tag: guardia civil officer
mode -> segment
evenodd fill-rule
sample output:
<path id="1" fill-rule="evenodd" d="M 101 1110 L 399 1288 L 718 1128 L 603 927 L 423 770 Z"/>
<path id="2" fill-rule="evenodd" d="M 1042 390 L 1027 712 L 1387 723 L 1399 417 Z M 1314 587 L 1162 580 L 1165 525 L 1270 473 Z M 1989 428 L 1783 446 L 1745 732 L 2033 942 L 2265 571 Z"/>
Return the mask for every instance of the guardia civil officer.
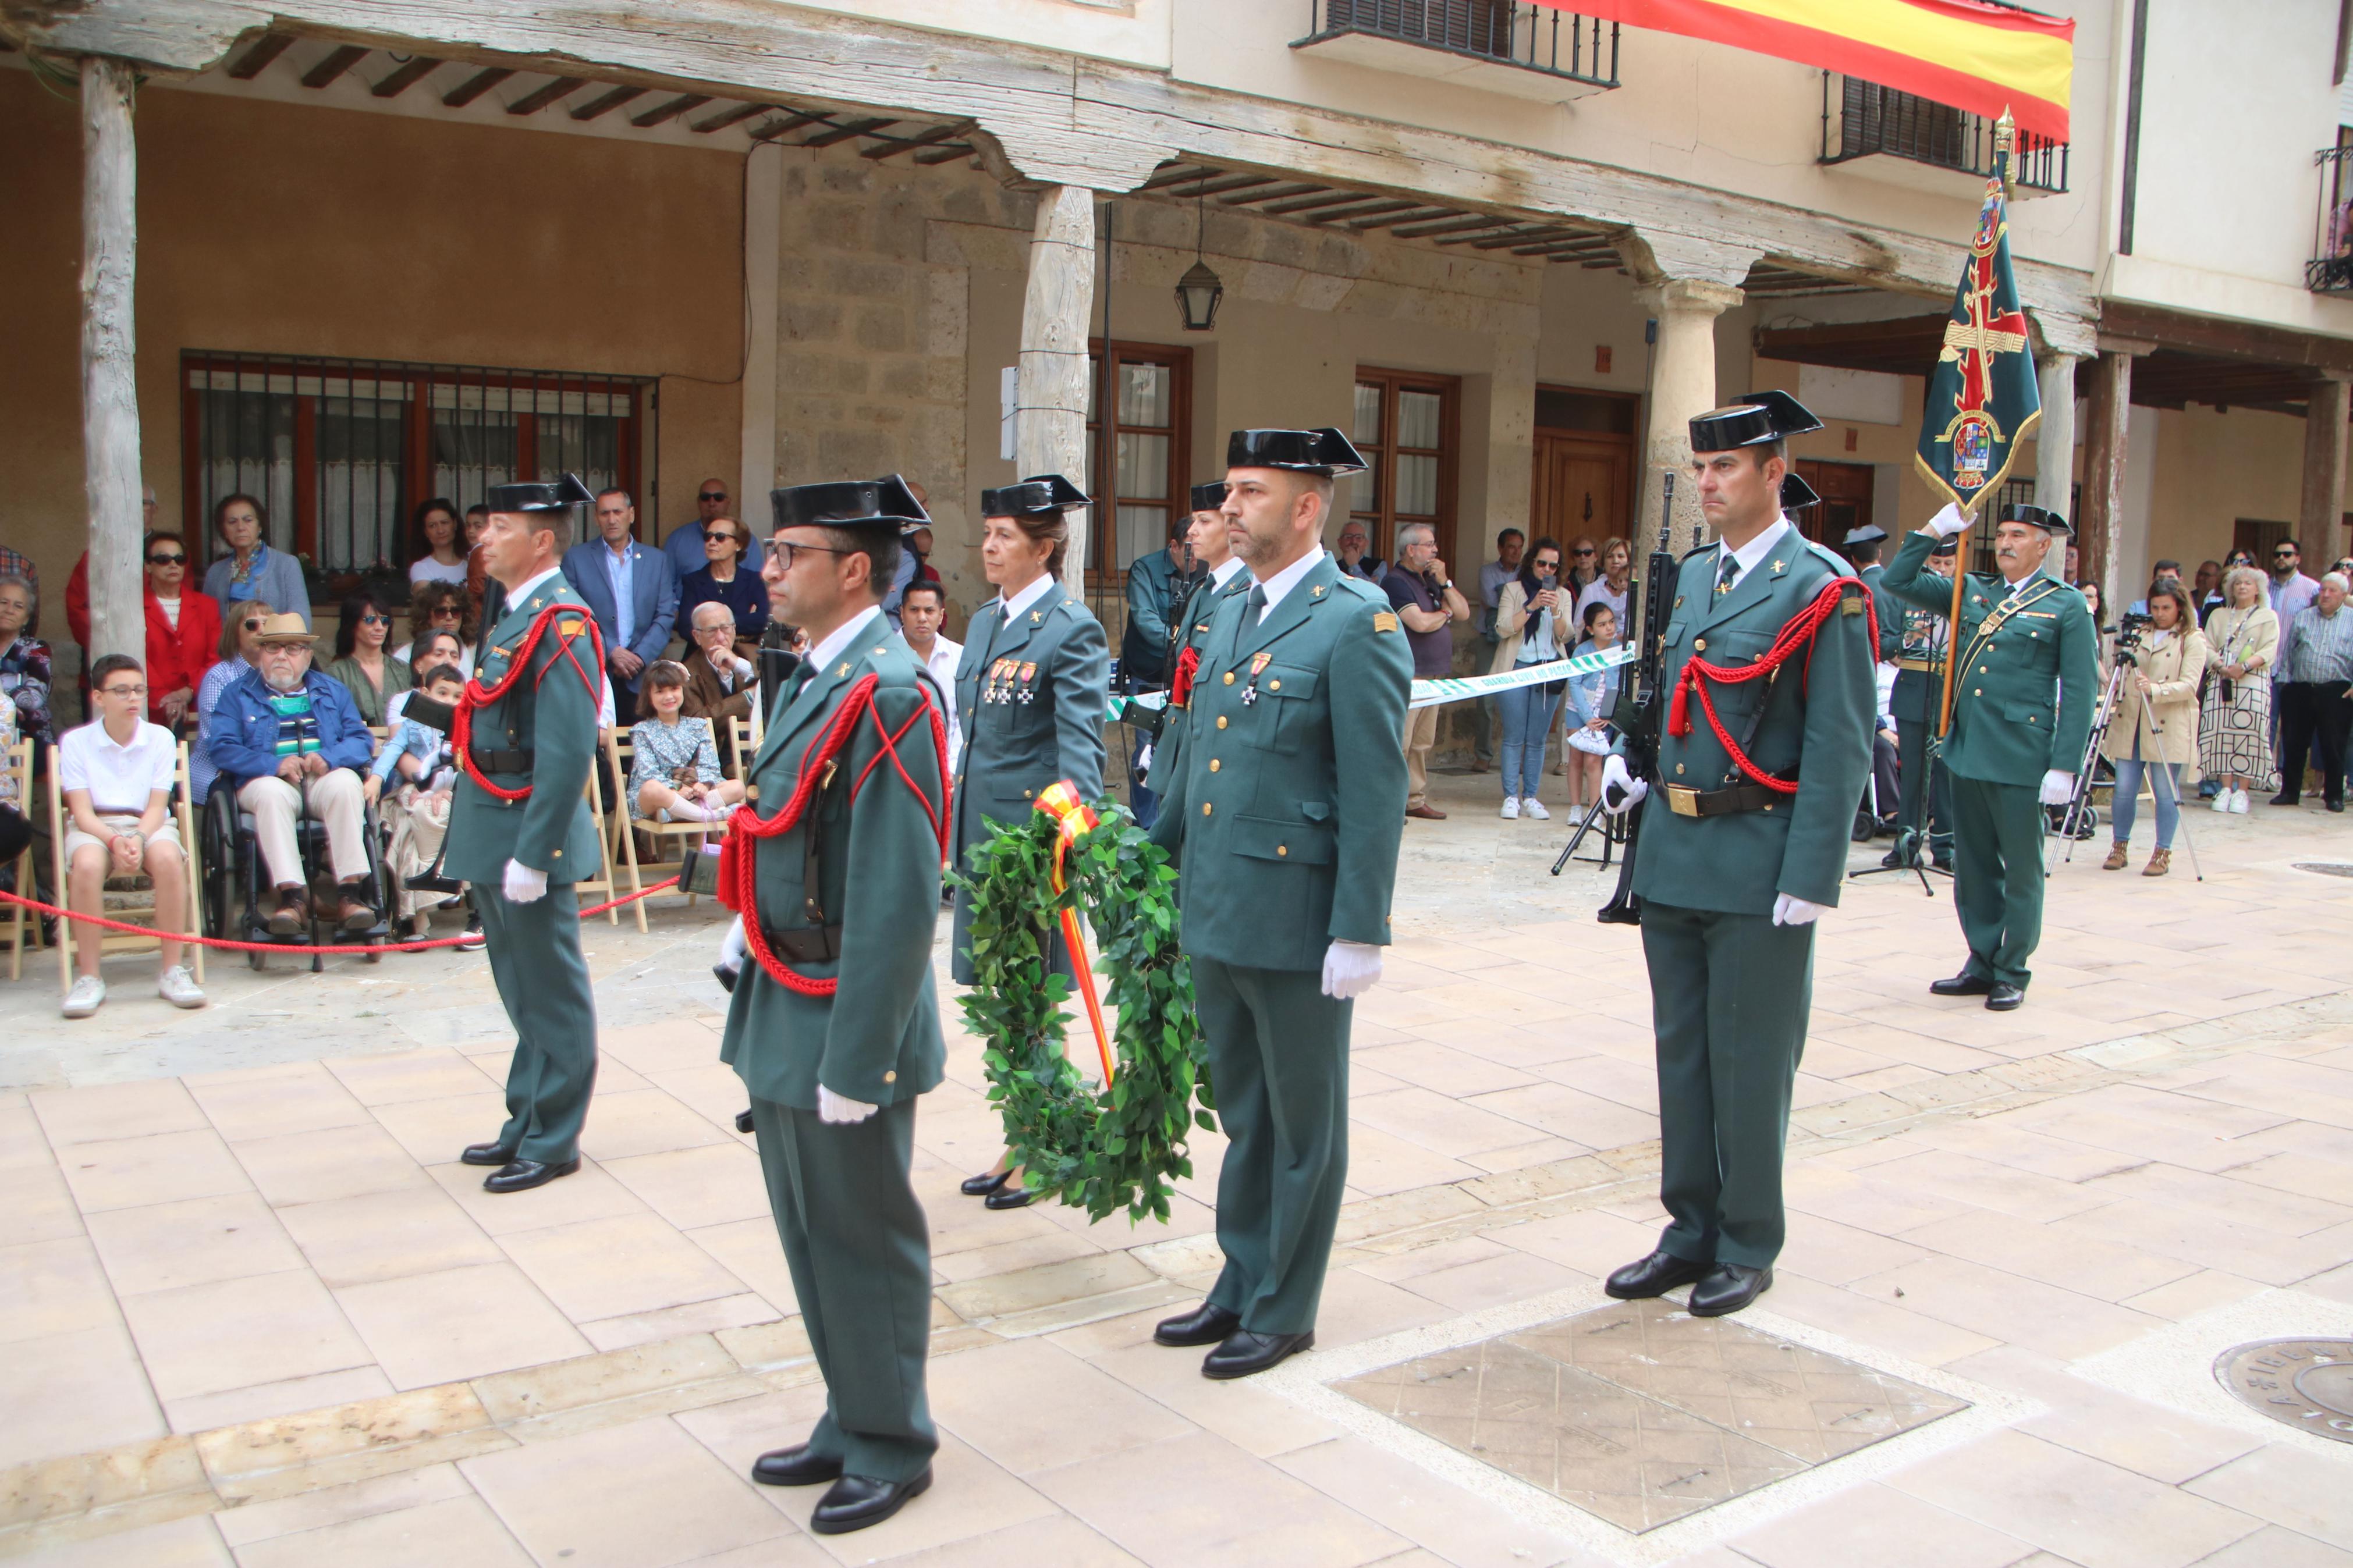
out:
<path id="1" fill-rule="evenodd" d="M 558 568 L 573 533 L 573 508 L 594 499 L 576 476 L 560 481 L 491 486 L 483 545 L 487 572 L 504 590 L 503 614 L 490 632 L 463 701 L 470 710 L 470 744 L 461 753 L 445 847 L 445 874 L 468 881 L 485 933 L 492 976 L 517 1037 L 506 1084 L 508 1120 L 493 1141 L 464 1149 L 465 1163 L 500 1167 L 482 1184 L 494 1194 L 527 1190 L 577 1170 L 579 1139 L 596 1070 L 596 1023 L 589 980 L 580 944 L 576 881 L 598 871 L 599 844 L 583 792 L 596 750 L 602 673 L 592 614 Z M 426 716 L 412 697 L 410 715 Z"/>
<path id="2" fill-rule="evenodd" d="M 930 960 L 941 878 L 943 762 L 924 710 L 934 707 L 925 678 L 879 607 L 897 563 L 902 531 L 929 521 L 902 479 L 799 485 L 772 492 L 776 528 L 761 570 L 776 617 L 806 629 L 811 649 L 780 697 L 748 773 L 760 826 L 777 821 L 814 777 L 791 825 L 765 837 L 738 827 L 726 853 L 753 855 L 756 908 L 740 912 L 752 950 L 730 1002 L 722 1053 L 746 1086 L 771 1205 L 828 1401 L 807 1441 L 760 1457 L 752 1478 L 777 1487 L 830 1483 L 809 1521 L 817 1533 L 841 1533 L 881 1522 L 929 1487 L 937 1438 L 924 1393 L 931 1280 L 926 1220 L 909 1181 L 916 1099 L 941 1081 L 944 1054 Z M 832 752 L 823 744 L 845 704 L 868 704 L 881 728 L 861 713 Z"/>
<path id="3" fill-rule="evenodd" d="M 1150 776 L 1155 783 L 1178 776 L 1191 690 L 1198 671 L 1218 600 L 1226 594 L 1246 592 L 1250 580 L 1247 565 L 1234 550 L 1223 510 L 1227 483 L 1221 479 L 1193 486 L 1189 497 L 1192 506 L 1187 538 L 1197 566 L 1204 569 L 1199 581 L 1189 589 L 1173 629 L 1176 651 L 1169 661 L 1171 679 L 1169 699 L 1155 744 Z M 1180 821 L 1171 825 L 1172 843 L 1180 845 L 1185 825 Z"/>
<path id="4" fill-rule="evenodd" d="M 2063 517 L 2038 506 L 2012 505 L 2004 509 L 1995 532 L 1996 572 L 1968 574 L 1954 641 L 1952 724 L 1942 751 L 1953 809 L 1956 905 L 1970 954 L 1961 973 L 1929 987 L 1939 996 L 1984 996 L 1987 1008 L 2004 1012 L 2021 1005 L 2031 975 L 2028 963 L 2039 941 L 2044 890 L 2044 806 L 2071 799 L 2099 694 L 2094 622 L 2082 594 L 2040 570 L 2053 541 L 2072 533 Z M 1886 590 L 1909 605 L 1950 615 L 1951 584 L 1926 569 L 1932 548 L 1966 531 L 1969 520 L 1950 504 L 1906 541 L 1887 573 Z"/>
<path id="5" fill-rule="evenodd" d="M 1109 676 L 1106 634 L 1082 600 L 1064 591 L 1060 576 L 1069 542 L 1068 512 L 1088 505 L 1085 495 L 1063 476 L 1050 473 L 981 492 L 983 573 L 1000 593 L 976 611 L 968 627 L 955 678 L 955 698 L 964 734 L 953 799 L 953 863 L 969 872 L 973 849 L 986 842 L 990 822 L 1017 824 L 1028 817 L 1039 793 L 1065 778 L 1090 802 L 1103 794 Z M 1013 1179 L 1008 1151 L 989 1172 L 966 1179 L 961 1189 L 997 1209 L 1024 1206 L 1033 1194 Z M 955 890 L 950 961 L 955 981 L 973 982 L 971 894 Z M 1071 960 L 1056 934 L 1048 937 L 1051 971 L 1070 975 Z"/>
<path id="6" fill-rule="evenodd" d="M 1632 874 L 1653 1001 L 1662 1149 L 1661 1199 L 1671 1218 L 1654 1253 L 1611 1274 L 1604 1289 L 1619 1299 L 1650 1298 L 1690 1283 L 1689 1310 L 1704 1317 L 1740 1310 L 1768 1288 L 1786 1231 L 1780 1182 L 1790 1094 L 1808 1026 L 1816 919 L 1840 898 L 1854 812 L 1870 764 L 1876 701 L 1867 593 L 1835 553 L 1802 537 L 1782 510 L 1787 437 L 1821 426 L 1787 394 L 1767 391 L 1689 421 L 1700 507 L 1719 538 L 1682 558 L 1663 640 L 1664 690 L 1694 676 L 1685 734 L 1664 726 L 1654 778 L 1630 781 L 1622 757 L 1604 763 L 1604 805 L 1618 812 L 1648 795 Z M 1738 682 L 1704 678 L 1755 664 L 1793 620 L 1828 614 L 1772 676 Z M 1755 772 L 1741 767 L 1704 712 L 1700 691 Z"/>
<path id="7" fill-rule="evenodd" d="M 1898 666 L 1889 706 L 1897 726 L 1900 794 L 1898 843 L 1882 861 L 1886 869 L 1917 864 L 1924 841 L 1936 868 L 1953 869 L 1950 784 L 1941 754 L 1931 763 L 1931 742 L 1936 726 L 1943 669 L 1949 649 L 1949 576 L 1957 556 L 1957 540 L 1948 538 L 1936 544 L 1926 563 L 1940 581 L 1932 592 L 1942 595 L 1935 612 L 1905 603 L 1886 590 L 1883 573 L 1877 584 L 1878 615 L 1884 657 Z"/>
<path id="8" fill-rule="evenodd" d="M 1153 837 L 1182 857 L 1182 945 L 1189 956 L 1209 1069 L 1228 1145 L 1219 1177 L 1216 1229 L 1226 1264 L 1202 1307 L 1159 1323 L 1154 1338 L 1166 1346 L 1215 1346 L 1201 1369 L 1209 1378 L 1244 1377 L 1310 1347 L 1346 1173 L 1347 1065 L 1352 1002 L 1379 978 L 1406 798 L 1403 738 L 1411 660 L 1396 615 L 1377 588 L 1345 574 L 1321 547 L 1337 475 L 1362 471 L 1363 460 L 1338 430 L 1240 430 L 1230 437 L 1225 519 L 1252 584 L 1218 598 L 1191 691 L 1180 763 Z"/>

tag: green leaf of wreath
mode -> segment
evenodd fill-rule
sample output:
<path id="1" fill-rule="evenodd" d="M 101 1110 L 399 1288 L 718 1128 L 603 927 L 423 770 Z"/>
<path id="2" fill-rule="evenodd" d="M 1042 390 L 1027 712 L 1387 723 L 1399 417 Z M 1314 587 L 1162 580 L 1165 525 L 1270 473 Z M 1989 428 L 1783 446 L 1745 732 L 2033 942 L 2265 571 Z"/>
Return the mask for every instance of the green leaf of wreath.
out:
<path id="1" fill-rule="evenodd" d="M 1192 1174 L 1187 1139 L 1193 1125 L 1215 1131 L 1214 1107 L 1195 1015 L 1189 963 L 1178 948 L 1175 868 L 1123 807 L 1108 799 L 1092 803 L 1100 822 L 1066 853 L 1064 894 L 1051 891 L 1054 822 L 1040 811 L 1013 824 L 989 823 L 987 841 L 972 847 L 968 868 L 949 877 L 972 893 L 971 946 L 975 981 L 961 1001 L 968 1028 L 983 1040 L 989 1090 L 1026 1187 L 1084 1208 L 1094 1221 L 1125 1206 L 1134 1224 L 1149 1215 L 1166 1220 L 1173 1180 Z M 1115 1078 L 1110 1091 L 1091 1087 L 1065 1052 L 1071 982 L 1046 973 L 1048 941 L 1063 906 L 1080 908 L 1095 929 L 1104 983 L 1101 999 L 1113 1030 Z M 1081 1019 L 1071 1047 L 1092 1061 L 1092 1030 Z"/>

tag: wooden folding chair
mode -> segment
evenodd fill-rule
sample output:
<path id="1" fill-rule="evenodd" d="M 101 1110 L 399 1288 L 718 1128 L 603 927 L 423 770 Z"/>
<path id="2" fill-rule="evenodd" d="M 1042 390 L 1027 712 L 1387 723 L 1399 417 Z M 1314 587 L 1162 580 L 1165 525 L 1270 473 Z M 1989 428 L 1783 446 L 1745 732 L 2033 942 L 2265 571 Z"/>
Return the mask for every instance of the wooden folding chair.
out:
<path id="1" fill-rule="evenodd" d="M 201 845 L 196 836 L 191 801 L 189 748 L 185 739 L 177 745 L 172 813 L 181 838 L 186 888 L 186 932 L 202 934 L 201 891 L 204 876 Z M 160 942 L 156 937 L 97 930 L 84 937 L 74 921 L 61 918 L 58 922 L 61 993 L 69 993 L 74 979 L 76 944 L 87 941 L 98 942 L 101 957 L 111 952 L 142 951 Z M 157 914 L 150 880 L 143 874 L 133 878 L 110 877 L 102 883 L 101 913 L 136 922 L 139 916 Z M 48 747 L 47 771 L 52 786 L 48 793 L 54 884 L 61 900 L 67 896 L 69 885 L 66 845 L 67 822 L 57 746 Z M 199 986 L 205 979 L 205 947 L 188 942 L 189 964 Z M 107 900 L 105 892 L 134 892 L 142 889 L 151 894 L 145 903 Z"/>
<path id="2" fill-rule="evenodd" d="M 611 899 L 620 892 L 616 877 L 612 827 L 603 798 L 599 770 L 592 766 L 584 785 L 584 794 L 592 815 L 599 842 L 601 878 L 576 882 L 575 890 L 589 902 L 588 895 L 596 895 L 599 900 Z M 631 906 L 641 933 L 648 930 L 641 900 Z M 599 748 L 610 747 L 612 731 L 600 731 Z M 617 908 L 605 911 L 608 923 L 618 925 L 619 915 Z"/>
<path id="3" fill-rule="evenodd" d="M 12 787 L 8 794 L 28 822 L 32 820 L 33 742 L 30 737 L 21 737 L 7 749 L 5 767 L 0 767 L 0 776 L 5 776 Z M 12 982 L 21 977 L 22 953 L 28 942 L 37 946 L 39 929 L 35 912 L 17 905 L 9 905 L 9 976 Z M 34 852 L 29 842 L 15 862 L 13 890 L 21 897 L 35 897 Z"/>
<path id="4" fill-rule="evenodd" d="M 725 772 L 736 781 L 748 784 L 750 763 L 759 743 L 759 730 L 756 704 L 749 716 L 735 716 L 728 721 L 730 740 L 734 760 Z"/>
<path id="5" fill-rule="evenodd" d="M 604 743 L 621 799 L 614 814 L 633 893 L 642 892 L 644 872 L 685 874 L 685 840 L 691 837 L 723 836 L 726 825 L 723 822 L 667 822 L 637 815 L 630 794 L 629 782 L 633 749 L 628 731 L 617 729 L 605 732 Z M 660 860 L 646 866 L 638 857 L 638 837 L 640 833 L 658 843 L 664 839 L 681 840 L 681 853 L 677 861 Z M 638 899 L 635 905 L 643 921 L 644 900 Z M 684 894 L 691 908 L 698 896 L 691 892 Z"/>

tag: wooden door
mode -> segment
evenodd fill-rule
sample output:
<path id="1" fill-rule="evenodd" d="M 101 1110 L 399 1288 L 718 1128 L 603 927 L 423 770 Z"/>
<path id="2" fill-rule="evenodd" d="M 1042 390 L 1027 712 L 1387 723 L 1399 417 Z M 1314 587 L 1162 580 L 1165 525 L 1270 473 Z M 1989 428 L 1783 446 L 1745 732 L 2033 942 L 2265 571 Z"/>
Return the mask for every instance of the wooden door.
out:
<path id="1" fill-rule="evenodd" d="M 1631 443 L 1621 436 L 1541 429 L 1536 430 L 1529 538 L 1550 535 L 1564 545 L 1583 534 L 1598 543 L 1609 537 L 1631 537 Z"/>
<path id="2" fill-rule="evenodd" d="M 1822 497 L 1821 504 L 1797 513 L 1794 520 L 1805 536 L 1839 552 L 1848 532 L 1873 521 L 1873 468 L 1870 465 L 1799 459 L 1795 465 L 1797 473 Z"/>

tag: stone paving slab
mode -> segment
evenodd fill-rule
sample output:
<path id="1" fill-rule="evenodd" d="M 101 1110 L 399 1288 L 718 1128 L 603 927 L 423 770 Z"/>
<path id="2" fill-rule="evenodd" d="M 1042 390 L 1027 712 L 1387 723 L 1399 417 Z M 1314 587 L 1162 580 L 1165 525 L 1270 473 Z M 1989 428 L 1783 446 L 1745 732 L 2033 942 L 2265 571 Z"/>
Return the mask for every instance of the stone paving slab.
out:
<path id="1" fill-rule="evenodd" d="M 89 1025 L 63 1025 L 43 965 L 1 993 L 0 1164 L 0 1553 L 47 1563 L 1584 1563 L 1646 1561 L 1639 1532 L 1559 1529 L 1355 1436 L 1274 1386 L 1214 1384 L 1148 1339 L 1151 1321 L 1212 1276 L 1216 1140 L 1204 1136 L 1169 1227 L 1035 1209 L 992 1215 L 952 1188 L 996 1153 L 975 1043 L 962 1037 L 918 1121 L 916 1178 L 934 1230 L 934 1397 L 946 1437 L 935 1493 L 880 1531 L 826 1541 L 805 1532 L 805 1498 L 750 1487 L 748 1457 L 799 1435 L 818 1397 L 729 1072 L 716 1064 L 712 910 L 669 900 L 635 926 L 590 928 L 606 1062 L 577 1177 L 493 1200 L 454 1155 L 495 1123 L 506 1051 L 479 955 L 433 954 L 308 972 L 215 967 L 211 1009 L 181 1015 L 141 993 L 142 960 L 114 960 L 117 1000 Z M 2264 1316 L 2353 1320 L 2353 1000 L 2337 976 L 2351 886 L 2289 865 L 2353 856 L 2342 820 L 2306 811 L 2193 819 L 2208 880 L 2105 876 L 2089 852 L 2055 868 L 2049 925 L 2029 1005 L 2006 1018 L 1926 996 L 1959 956 L 1949 906 L 1889 878 L 1853 885 L 1822 930 L 1813 1028 L 1790 1136 L 1790 1242 L 1762 1315 L 2038 1413 L 1818 1495 L 1782 1480 L 1655 1532 L 1693 1565 L 1869 1561 L 2010 1563 L 2353 1563 L 2353 1458 L 2253 1434 L 2102 1368 Z M 1592 923 L 1601 874 L 1543 875 L 1562 826 L 1498 822 L 1478 780 L 1440 777 L 1447 823 L 1409 825 L 1390 973 L 1358 1012 L 1351 1179 L 1314 1357 L 1580 1290 L 1656 1237 L 1655 1122 L 1639 934 Z M 1699 1422 L 1735 1417 L 1659 1372 L 1640 1396 Z"/>

